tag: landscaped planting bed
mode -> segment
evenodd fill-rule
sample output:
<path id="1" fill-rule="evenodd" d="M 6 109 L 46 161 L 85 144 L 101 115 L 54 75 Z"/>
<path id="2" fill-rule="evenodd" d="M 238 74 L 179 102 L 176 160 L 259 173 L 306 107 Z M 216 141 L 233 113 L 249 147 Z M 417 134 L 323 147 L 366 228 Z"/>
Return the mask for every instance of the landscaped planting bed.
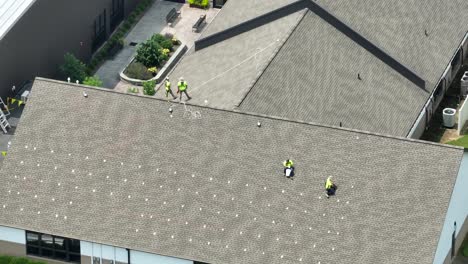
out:
<path id="1" fill-rule="evenodd" d="M 147 41 L 139 45 L 135 58 L 127 67 L 124 71 L 124 73 L 127 77 L 144 81 L 149 80 L 156 76 L 161 68 L 163 68 L 166 63 L 178 48 L 181 44 L 179 40 L 169 34 L 164 36 L 160 34 L 155 34 Z"/>

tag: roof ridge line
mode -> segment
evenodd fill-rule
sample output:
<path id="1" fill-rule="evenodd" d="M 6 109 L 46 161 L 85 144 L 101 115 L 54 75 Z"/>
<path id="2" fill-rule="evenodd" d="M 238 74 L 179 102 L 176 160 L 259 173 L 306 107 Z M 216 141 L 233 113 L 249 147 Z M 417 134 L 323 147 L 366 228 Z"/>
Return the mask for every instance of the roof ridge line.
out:
<path id="1" fill-rule="evenodd" d="M 422 78 L 411 69 L 391 56 L 391 55 L 359 33 L 333 14 L 317 3 L 311 0 L 307 2 L 309 3 L 308 8 L 318 16 L 360 46 L 402 75 L 407 79 L 426 92 L 429 93 L 425 87 L 425 80 Z"/>
<path id="2" fill-rule="evenodd" d="M 212 107 L 193 104 L 189 103 L 185 103 L 185 104 L 193 107 L 205 109 L 249 116 L 258 117 L 279 121 L 289 122 L 292 123 L 306 125 L 343 131 L 356 133 L 373 136 L 381 137 L 390 139 L 410 142 L 455 149 L 464 150 L 464 148 L 462 147 L 438 143 L 416 139 L 388 135 L 367 131 L 348 128 L 340 127 L 318 123 L 308 122 L 301 120 L 293 120 L 275 116 L 236 110 L 232 110 Z M 166 103 L 173 103 L 175 102 L 169 102 L 164 99 L 158 98 L 135 94 L 123 93 L 106 88 L 102 88 L 73 83 L 69 83 L 65 81 L 56 80 L 40 77 L 36 77 L 34 80 L 65 85 L 69 88 L 76 87 L 85 88 L 100 92 L 114 93 L 123 96 L 137 97 L 143 99 L 154 100 Z M 183 104 L 181 103 L 174 103 L 177 104 Z"/>
<path id="3" fill-rule="evenodd" d="M 195 41 L 194 45 L 195 51 L 197 51 L 208 47 L 225 40 L 259 27 L 271 22 L 279 19 L 294 13 L 303 9 L 308 9 L 309 0 L 298 0 L 298 1 L 291 3 L 261 15 L 235 25 L 223 30 L 202 38 Z"/>
<path id="4" fill-rule="evenodd" d="M 297 21 L 286 34 L 286 36 L 280 45 L 275 49 L 273 53 L 270 57 L 265 65 L 260 72 L 256 75 L 254 80 L 251 83 L 251 85 L 249 85 L 248 90 L 244 95 L 240 101 L 240 102 L 236 104 L 236 107 L 240 107 L 240 106 L 245 100 L 255 85 L 264 73 L 268 67 L 279 53 L 291 36 L 301 22 L 304 18 L 309 10 L 305 10 L 305 11 L 300 17 Z"/>

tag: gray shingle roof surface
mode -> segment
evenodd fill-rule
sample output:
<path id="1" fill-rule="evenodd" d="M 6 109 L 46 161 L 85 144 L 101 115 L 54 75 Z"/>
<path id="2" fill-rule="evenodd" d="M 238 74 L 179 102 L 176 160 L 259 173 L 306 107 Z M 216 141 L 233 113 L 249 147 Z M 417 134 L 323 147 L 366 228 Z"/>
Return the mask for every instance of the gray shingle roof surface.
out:
<path id="1" fill-rule="evenodd" d="M 312 12 L 308 12 L 257 82 L 240 106 L 240 110 L 284 117 L 289 119 L 328 124 L 337 126 L 342 122 L 343 126 L 356 129 L 401 136 L 406 136 L 420 112 L 428 97 L 428 93 L 419 88 L 404 77 L 327 23 Z M 360 72 L 362 80 L 357 79 Z"/>
<path id="2" fill-rule="evenodd" d="M 11 148 L 0 173 L 0 224 L 166 255 L 218 264 L 263 263 L 431 263 L 442 226 L 463 151 L 458 148 L 251 115 L 192 106 L 173 105 L 172 116 L 168 111 L 171 103 L 40 79 L 35 83 Z M 324 198 L 323 188 L 324 178 L 333 174 L 339 187 L 337 196 L 329 199 Z M 281 161 L 287 158 L 295 160 L 296 175 L 293 181 L 282 177 Z M 81 96 L 85 90 L 89 98 Z"/>
<path id="3" fill-rule="evenodd" d="M 194 52 L 192 48 L 183 58 L 170 75 L 171 80 L 175 81 L 182 76 L 188 81 L 189 87 L 188 92 L 193 98 L 191 102 L 194 104 L 205 105 L 205 99 L 208 106 L 227 109 L 231 110 L 239 104 L 266 66 L 287 38 L 304 14 L 303 10 L 268 24 L 209 47 L 209 48 Z M 163 97 L 162 92 L 159 96 Z"/>
<path id="4" fill-rule="evenodd" d="M 228 1 L 222 8 L 217 16 L 210 24 L 203 33 L 202 36 L 208 36 L 212 34 L 229 28 L 238 24 L 257 17 L 258 16 L 267 13 L 291 3 L 296 2 L 300 0 L 273 0 L 263 1 L 241 0 L 237 0 L 233 1 Z"/>
<path id="5" fill-rule="evenodd" d="M 468 30 L 468 1 L 462 0 L 441 1 L 437 0 L 408 0 L 404 1 L 394 0 L 377 1 L 373 0 L 351 0 L 347 1 L 325 0 L 317 0 L 318 3 L 326 8 L 332 13 L 371 41 L 385 50 L 396 59 L 411 68 L 428 81 L 427 89 L 432 90 L 441 76 L 462 40 Z M 425 29 L 430 36 L 425 36 Z"/>

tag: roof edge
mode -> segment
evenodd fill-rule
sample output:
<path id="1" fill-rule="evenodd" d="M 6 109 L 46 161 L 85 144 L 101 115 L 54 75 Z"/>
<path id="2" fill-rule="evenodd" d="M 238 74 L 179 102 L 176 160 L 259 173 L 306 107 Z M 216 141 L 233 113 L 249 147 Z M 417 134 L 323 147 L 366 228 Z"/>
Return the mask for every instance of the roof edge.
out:
<path id="1" fill-rule="evenodd" d="M 379 137 L 409 142 L 429 145 L 457 150 L 464 151 L 463 147 L 444 144 L 403 137 L 388 135 L 367 131 L 328 125 L 300 120 L 292 120 L 281 117 L 249 112 L 242 112 L 238 110 L 230 110 L 199 105 L 187 103 L 183 104 L 199 108 L 243 115 L 264 118 L 276 121 L 281 121 L 324 128 L 350 132 Z M 85 88 L 96 91 L 118 94 L 124 96 L 138 97 L 143 99 L 154 100 L 166 103 L 168 102 L 164 99 L 156 98 L 142 95 L 122 93 L 106 88 L 102 88 L 80 84 L 70 83 L 64 81 L 56 80 L 40 77 L 36 77 L 34 81 L 42 81 L 52 83 L 65 85 L 68 87 L 78 87 Z M 33 87 L 34 89 L 34 82 Z"/>
<path id="2" fill-rule="evenodd" d="M 6 36 L 17 23 L 30 9 L 37 1 L 38 0 L 31 0 L 31 1 L 24 9 L 19 16 L 14 19 L 11 23 L 5 30 L 1 35 L 0 33 L 0 42 Z"/>

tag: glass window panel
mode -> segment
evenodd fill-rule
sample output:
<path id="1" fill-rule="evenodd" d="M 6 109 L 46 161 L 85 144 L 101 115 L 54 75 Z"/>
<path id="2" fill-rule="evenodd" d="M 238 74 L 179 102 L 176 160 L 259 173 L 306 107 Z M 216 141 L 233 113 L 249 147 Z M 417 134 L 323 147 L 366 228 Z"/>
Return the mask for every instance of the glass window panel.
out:
<path id="1" fill-rule="evenodd" d="M 39 255 L 39 248 L 35 247 L 28 246 L 27 249 L 27 254 L 35 255 Z"/>
<path id="2" fill-rule="evenodd" d="M 54 254 L 53 256 L 53 250 L 49 250 L 49 249 L 42 248 L 41 251 L 41 256 L 48 258 L 53 258 Z"/>
<path id="3" fill-rule="evenodd" d="M 55 251 L 55 257 L 56 259 L 67 260 L 67 253 L 65 252 L 59 251 Z"/>
<path id="4" fill-rule="evenodd" d="M 78 253 L 79 255 L 80 251 L 80 241 L 78 240 L 71 239 L 67 239 L 69 244 L 69 251 L 73 253 Z"/>
<path id="5" fill-rule="evenodd" d="M 51 235 L 43 234 L 41 236 L 41 246 L 44 247 L 53 249 L 52 248 L 54 247 L 53 238 Z"/>
<path id="6" fill-rule="evenodd" d="M 64 238 L 60 237 L 54 237 L 54 241 L 55 249 L 62 250 L 66 250 L 66 246 L 65 242 L 66 240 Z"/>
<path id="7" fill-rule="evenodd" d="M 30 245 L 30 244 L 33 245 L 39 245 L 39 234 L 35 233 L 27 232 L 27 244 Z"/>
<path id="8" fill-rule="evenodd" d="M 81 259 L 81 256 L 76 254 L 70 254 L 70 260 L 71 262 L 75 262 L 80 263 Z"/>

